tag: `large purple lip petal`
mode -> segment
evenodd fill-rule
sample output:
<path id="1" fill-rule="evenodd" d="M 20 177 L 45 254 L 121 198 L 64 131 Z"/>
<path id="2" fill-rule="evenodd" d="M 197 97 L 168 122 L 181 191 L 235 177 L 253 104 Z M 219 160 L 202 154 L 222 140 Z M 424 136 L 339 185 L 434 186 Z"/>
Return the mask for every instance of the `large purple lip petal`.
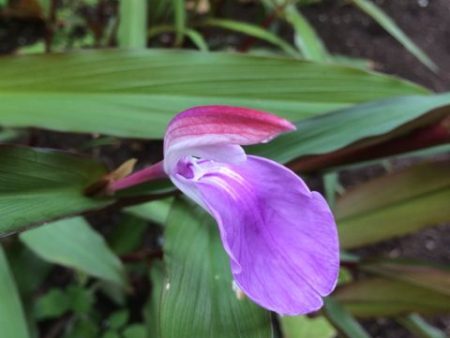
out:
<path id="1" fill-rule="evenodd" d="M 245 162 L 236 164 L 219 163 L 212 161 L 204 161 L 191 167 L 200 172 L 184 177 L 171 178 L 177 186 L 206 209 L 218 222 L 224 247 L 230 257 L 232 272 L 237 285 L 255 302 L 266 308 L 284 315 L 294 315 L 303 314 L 317 310 L 323 305 L 322 298 L 330 293 L 335 287 L 339 269 L 339 250 L 336 226 L 329 207 L 320 194 L 310 191 L 300 178 L 283 166 L 259 157 L 249 156 Z"/>

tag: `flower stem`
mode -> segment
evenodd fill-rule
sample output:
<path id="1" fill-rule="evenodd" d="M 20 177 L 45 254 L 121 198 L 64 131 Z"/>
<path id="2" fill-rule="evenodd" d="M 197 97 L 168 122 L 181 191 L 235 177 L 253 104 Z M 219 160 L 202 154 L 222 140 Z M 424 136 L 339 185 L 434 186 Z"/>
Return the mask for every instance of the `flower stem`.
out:
<path id="1" fill-rule="evenodd" d="M 128 176 L 118 180 L 114 182 L 110 185 L 109 190 L 112 192 L 129 188 L 145 182 L 167 177 L 166 173 L 164 171 L 163 165 L 163 161 L 161 161 L 151 166 L 138 171 Z"/>

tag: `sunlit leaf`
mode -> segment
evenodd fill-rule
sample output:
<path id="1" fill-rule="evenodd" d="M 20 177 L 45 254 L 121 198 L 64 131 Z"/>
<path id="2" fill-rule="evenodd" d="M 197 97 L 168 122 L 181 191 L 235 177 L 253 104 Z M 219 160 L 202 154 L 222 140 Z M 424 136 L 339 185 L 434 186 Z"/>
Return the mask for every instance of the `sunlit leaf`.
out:
<path id="1" fill-rule="evenodd" d="M 154 222 L 161 225 L 165 225 L 170 210 L 173 202 L 173 198 L 169 196 L 169 198 L 158 200 L 153 201 L 125 208 L 124 211 L 137 217 Z"/>
<path id="2" fill-rule="evenodd" d="M 84 219 L 80 217 L 65 219 L 53 223 L 47 224 L 35 229 L 29 230 L 20 234 L 20 240 L 25 243 L 28 247 L 42 258 L 47 261 L 67 267 L 77 269 L 87 274 L 125 287 L 126 283 L 124 275 L 124 268 L 119 260 L 108 247 L 101 235 L 94 231 Z"/>
<path id="3" fill-rule="evenodd" d="M 332 338 L 336 335 L 336 331 L 333 327 L 325 318 L 321 317 L 313 318 L 309 318 L 305 316 L 297 316 L 291 317 L 282 317 L 281 322 L 282 330 L 285 338 Z"/>
<path id="4" fill-rule="evenodd" d="M 119 12 L 119 19 L 118 38 L 119 46 L 123 48 L 145 48 L 147 39 L 147 0 L 129 0 L 125 1 L 120 1 Z"/>
<path id="5" fill-rule="evenodd" d="M 182 201 L 177 201 L 172 209 L 167 222 L 165 242 L 165 258 L 167 274 L 160 306 L 160 338 L 208 337 L 225 338 L 234 338 L 244 336 L 248 338 L 260 337 L 271 338 L 270 314 L 247 299 L 238 299 L 232 287 L 232 281 L 229 260 L 222 246 L 218 230 L 211 217 L 190 204 Z"/>
<path id="6" fill-rule="evenodd" d="M 83 191 L 87 186 L 96 181 L 105 174 L 106 170 L 103 166 L 89 159 L 65 153 L 47 150 L 0 145 L 0 234 L 16 231 L 33 224 L 37 224 L 72 214 L 102 207 L 108 204 L 111 200 L 101 199 L 92 199 L 84 196 Z"/>
<path id="7" fill-rule="evenodd" d="M 361 102 L 401 95 L 428 93 L 425 89 L 413 84 L 382 75 L 336 65 L 317 64 L 298 60 L 220 53 L 209 53 L 186 51 L 141 50 L 122 51 L 95 51 L 66 54 L 14 57 L 4 57 L 0 59 L 0 125 L 22 127 L 31 126 L 73 132 L 90 132 L 136 138 L 162 138 L 168 122 L 176 113 L 194 105 L 219 104 L 246 106 L 273 112 L 294 121 Z"/>

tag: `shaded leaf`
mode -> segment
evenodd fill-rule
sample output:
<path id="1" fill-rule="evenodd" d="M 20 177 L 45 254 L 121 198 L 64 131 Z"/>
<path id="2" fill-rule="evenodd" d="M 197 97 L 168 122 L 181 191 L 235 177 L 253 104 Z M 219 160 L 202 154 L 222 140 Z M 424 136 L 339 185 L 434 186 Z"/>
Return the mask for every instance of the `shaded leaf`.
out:
<path id="1" fill-rule="evenodd" d="M 333 294 L 333 298 L 340 302 L 349 311 L 356 316 L 361 317 L 392 316 L 397 316 L 415 312 L 423 314 L 430 314 L 447 313 L 449 310 L 450 296 L 434 290 L 414 285 L 410 283 L 397 280 L 381 278 L 369 278 L 344 285 L 336 290 Z"/>
<path id="2" fill-rule="evenodd" d="M 48 292 L 44 295 L 38 298 L 34 305 L 34 318 L 37 320 L 43 320 L 55 318 L 59 317 L 65 313 L 70 310 L 70 300 L 67 294 L 63 290 L 54 288 Z"/>
<path id="3" fill-rule="evenodd" d="M 7 253 L 8 260 L 21 296 L 25 302 L 25 306 L 29 305 L 32 298 L 35 292 L 42 284 L 52 270 L 52 265 L 44 261 L 38 257 L 30 250 L 18 241 L 15 241 L 14 245 L 9 245 Z"/>
<path id="4" fill-rule="evenodd" d="M 160 312 L 162 291 L 164 286 L 165 273 L 164 269 L 164 265 L 162 261 L 155 261 L 152 265 L 150 272 L 150 278 L 152 285 L 151 294 L 147 303 L 145 306 L 144 313 L 146 330 L 148 337 L 161 338 L 160 329 Z"/>
<path id="5" fill-rule="evenodd" d="M 394 260 L 380 260 L 364 263 L 360 265 L 360 269 L 367 272 L 407 282 L 411 284 L 437 291 L 450 296 L 450 268 L 445 266 L 433 265 L 424 262 L 407 260 Z"/>
<path id="6" fill-rule="evenodd" d="M 135 217 L 131 215 L 125 215 L 118 224 L 114 226 L 112 233 L 108 237 L 108 241 L 111 248 L 115 253 L 119 255 L 123 255 L 128 253 L 138 248 L 143 240 L 143 236 L 148 226 L 146 221 L 140 218 Z"/>
<path id="7" fill-rule="evenodd" d="M 363 328 L 351 314 L 345 309 L 335 300 L 329 297 L 325 301 L 325 305 L 322 311 L 326 317 L 334 326 L 339 332 L 343 333 L 346 337 L 351 338 L 370 338 Z"/>
<path id="8" fill-rule="evenodd" d="M 145 326 L 140 324 L 134 324 L 125 328 L 122 334 L 124 338 L 145 338 L 147 337 L 146 334 Z"/>
<path id="9" fill-rule="evenodd" d="M 115 312 L 108 318 L 107 322 L 109 326 L 113 329 L 119 329 L 125 326 L 129 319 L 129 314 L 128 310 L 121 310 L 116 312 Z"/>
<path id="10" fill-rule="evenodd" d="M 345 248 L 353 248 L 413 232 L 428 226 L 449 220 L 450 216 L 447 209 L 450 198 L 450 162 L 435 162 L 415 166 L 402 171 L 372 180 L 346 192 L 336 203 L 335 214 L 337 219 L 341 246 Z"/>
<path id="11" fill-rule="evenodd" d="M 287 54 L 296 57 L 301 56 L 292 46 L 277 35 L 272 33 L 271 32 L 256 25 L 244 22 L 237 21 L 233 20 L 223 19 L 217 19 L 213 18 L 207 20 L 203 23 L 204 25 L 226 29 L 230 30 L 254 37 L 259 39 L 270 43 L 278 47 L 282 50 Z"/>
<path id="12" fill-rule="evenodd" d="M 0 59 L 0 124 L 6 126 L 26 127 L 32 126 L 63 131 L 97 133 L 137 138 L 162 138 L 168 122 L 176 113 L 194 105 L 221 104 L 244 106 L 270 111 L 295 121 L 318 114 L 362 102 L 401 95 L 427 93 L 421 87 L 383 75 L 335 65 L 317 64 L 298 60 L 219 53 L 207 53 L 188 51 L 141 50 L 122 51 L 97 51 L 67 54 L 14 57 L 4 57 Z"/>
<path id="13" fill-rule="evenodd" d="M 0 325 L 1 338 L 30 338 L 24 313 L 15 283 L 7 260 L 2 247 L 0 246 Z"/>
<path id="14" fill-rule="evenodd" d="M 416 314 L 412 314 L 398 319 L 397 320 L 400 324 L 406 328 L 418 338 L 444 338 L 448 337 L 444 332 L 433 326 L 427 323 L 423 318 Z"/>
<path id="15" fill-rule="evenodd" d="M 234 338 L 243 336 L 247 338 L 260 337 L 271 337 L 270 314 L 252 303 L 247 299 L 238 300 L 232 288 L 232 281 L 229 260 L 222 246 L 217 227 L 209 216 L 192 205 L 182 201 L 177 201 L 174 205 L 168 219 L 166 230 L 165 245 L 165 256 L 167 275 L 160 306 L 160 332 L 161 338 L 208 337 L 227 337 Z"/>
<path id="16" fill-rule="evenodd" d="M 110 203 L 110 200 L 91 199 L 84 196 L 83 191 L 87 186 L 96 181 L 105 174 L 105 168 L 92 160 L 60 152 L 38 149 L 0 145 L 0 234 L 16 231 L 30 225 L 44 222 L 72 214 L 102 207 Z"/>
<path id="17" fill-rule="evenodd" d="M 118 259 L 107 246 L 103 238 L 95 231 L 90 227 L 84 219 L 80 217 L 66 219 L 45 225 L 35 229 L 29 230 L 20 234 L 20 240 L 26 244 L 29 248 L 46 261 L 82 271 L 87 274 L 126 287 L 126 282 L 124 276 L 124 269 L 121 263 Z"/>

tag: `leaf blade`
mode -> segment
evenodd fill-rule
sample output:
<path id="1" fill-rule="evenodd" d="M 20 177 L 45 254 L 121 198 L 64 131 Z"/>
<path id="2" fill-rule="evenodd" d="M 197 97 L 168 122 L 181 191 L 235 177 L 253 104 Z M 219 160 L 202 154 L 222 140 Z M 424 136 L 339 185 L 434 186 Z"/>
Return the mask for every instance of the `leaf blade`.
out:
<path id="1" fill-rule="evenodd" d="M 225 104 L 250 107 L 269 111 L 294 121 L 361 102 L 400 95 L 428 93 L 423 88 L 385 76 L 335 65 L 316 64 L 298 60 L 219 53 L 209 53 L 182 51 L 145 50 L 127 50 L 123 51 L 98 51 L 68 54 L 0 58 L 0 124 L 12 127 L 36 127 L 64 131 L 107 134 L 125 137 L 150 139 L 162 138 L 168 121 L 178 112 L 195 105 L 216 104 Z M 28 72 L 22 72 L 25 65 Z M 29 73 L 35 74 L 31 79 Z"/>
<path id="2" fill-rule="evenodd" d="M 48 221 L 72 214 L 103 207 L 111 203 L 111 199 L 92 199 L 84 196 L 83 191 L 87 186 L 101 178 L 107 172 L 103 166 L 89 159 L 55 151 L 22 147 L 0 145 L 0 234 L 17 231 L 27 226 Z"/>
<path id="3" fill-rule="evenodd" d="M 449 162 L 424 164 L 370 181 L 350 191 L 337 201 L 335 210 L 342 248 L 353 248 L 416 231 L 424 227 L 446 221 L 450 218 L 446 209 L 450 197 L 450 180 L 448 176 Z"/>
<path id="4" fill-rule="evenodd" d="M 185 202 L 177 201 L 167 221 L 165 247 L 165 260 L 168 273 L 165 285 L 163 287 L 162 301 L 160 307 L 160 332 L 161 338 L 205 337 L 210 336 L 221 338 L 229 337 L 233 338 L 243 336 L 250 338 L 257 337 L 271 338 L 270 314 L 253 304 L 248 299 L 238 300 L 232 288 L 232 281 L 228 258 L 222 246 L 217 228 L 209 216 Z M 179 319 L 173 322 L 174 317 Z"/>
<path id="5" fill-rule="evenodd" d="M 123 287 L 126 287 L 124 268 L 119 260 L 108 247 L 102 237 L 90 227 L 88 223 L 81 217 L 70 218 L 44 225 L 38 228 L 26 231 L 20 234 L 20 240 L 34 252 L 46 261 L 82 271 L 89 275 L 111 282 Z"/>
<path id="6" fill-rule="evenodd" d="M 23 309 L 20 300 L 19 295 L 2 246 L 0 244 L 0 297 L 2 301 L 0 303 L 0 329 L 4 338 L 28 338 L 30 337 L 27 326 Z"/>

